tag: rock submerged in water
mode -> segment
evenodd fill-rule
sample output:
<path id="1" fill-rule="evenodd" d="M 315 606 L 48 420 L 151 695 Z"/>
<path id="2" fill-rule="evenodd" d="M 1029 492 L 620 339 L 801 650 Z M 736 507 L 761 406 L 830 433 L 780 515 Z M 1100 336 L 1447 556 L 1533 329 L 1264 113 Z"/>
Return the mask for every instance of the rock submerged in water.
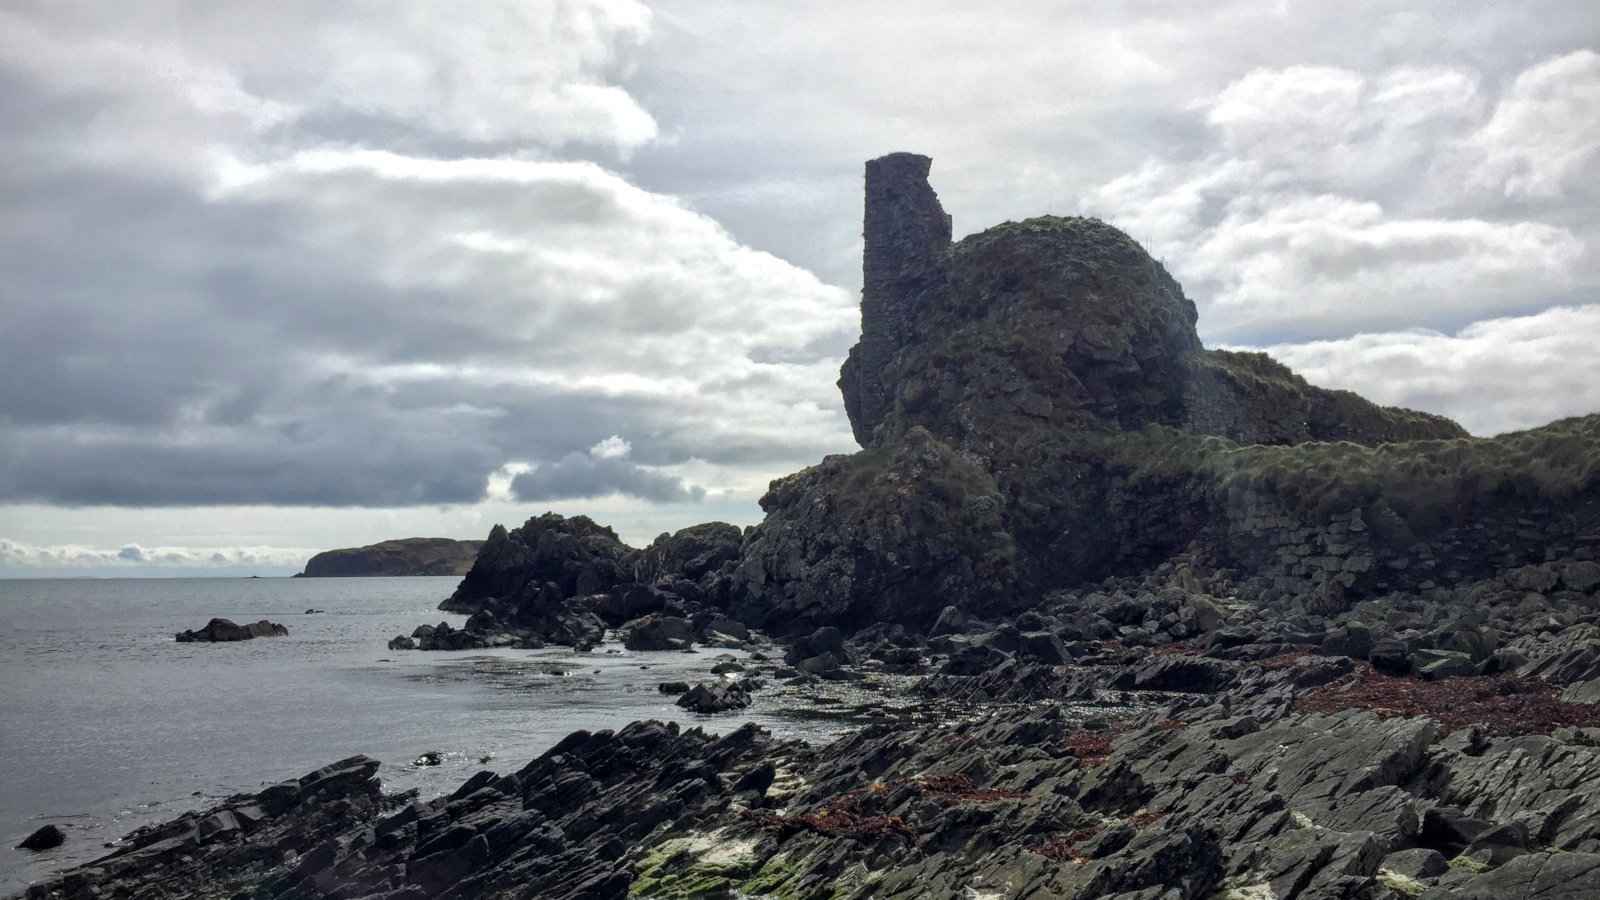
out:
<path id="1" fill-rule="evenodd" d="M 744 708 L 751 704 L 750 694 L 736 682 L 722 682 L 710 684 L 703 683 L 697 684 L 677 699 L 676 704 L 691 711 L 704 714 L 712 714 Z"/>
<path id="2" fill-rule="evenodd" d="M 17 849 L 21 849 L 38 852 L 55 848 L 65 843 L 65 836 L 61 829 L 53 824 L 48 824 L 35 831 L 17 845 Z"/>
<path id="3" fill-rule="evenodd" d="M 264 619 L 245 625 L 240 625 L 223 618 L 212 618 L 203 629 L 181 632 L 176 634 L 176 642 L 232 642 L 248 640 L 260 637 L 286 636 L 289 630 L 284 626 Z"/>

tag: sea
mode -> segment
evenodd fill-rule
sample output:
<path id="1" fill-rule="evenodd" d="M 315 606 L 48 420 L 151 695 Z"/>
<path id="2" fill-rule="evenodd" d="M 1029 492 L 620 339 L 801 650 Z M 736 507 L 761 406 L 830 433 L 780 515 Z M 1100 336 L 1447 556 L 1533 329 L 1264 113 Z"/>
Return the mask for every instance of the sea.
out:
<path id="1" fill-rule="evenodd" d="M 610 641 L 588 654 L 565 649 L 440 652 L 390 651 L 386 642 L 425 623 L 465 621 L 435 608 L 459 580 L 452 578 L 249 578 L 0 580 L 0 896 L 8 896 L 62 868 L 98 857 L 127 832 L 362 752 L 379 760 L 385 790 L 442 795 L 479 770 L 515 771 L 573 730 L 615 728 L 638 719 L 662 719 L 721 733 L 752 720 L 784 736 L 826 741 L 854 723 L 849 698 L 809 697 L 815 708 L 779 691 L 760 691 L 747 712 L 706 717 L 686 712 L 657 690 L 658 682 L 707 680 L 721 649 L 687 653 L 633 653 Z M 177 643 L 175 633 L 204 626 L 214 616 L 245 623 L 264 618 L 288 626 L 289 635 L 227 644 Z M 55 823 L 68 835 L 64 847 L 38 854 L 12 848 L 45 823 Z M 424 752 L 442 755 L 438 766 L 415 765 Z"/>

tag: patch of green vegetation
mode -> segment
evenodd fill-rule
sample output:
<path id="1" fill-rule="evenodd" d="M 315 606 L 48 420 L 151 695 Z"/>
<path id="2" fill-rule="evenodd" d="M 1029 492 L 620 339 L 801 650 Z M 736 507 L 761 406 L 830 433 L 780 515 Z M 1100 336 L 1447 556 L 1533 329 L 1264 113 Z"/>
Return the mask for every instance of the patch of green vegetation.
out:
<path id="1" fill-rule="evenodd" d="M 1097 444 L 1108 461 L 1126 468 L 1132 481 L 1186 481 L 1232 506 L 1246 505 L 1253 497 L 1270 496 L 1292 511 L 1315 521 L 1381 504 L 1398 514 L 1417 534 L 1430 533 L 1464 520 L 1476 502 L 1490 500 L 1566 500 L 1600 486 L 1600 415 L 1561 420 L 1545 427 L 1488 438 L 1467 438 L 1389 443 L 1370 447 L 1347 442 L 1316 442 L 1285 446 L 1241 445 L 1219 438 L 1198 436 L 1156 426 L 1121 435 L 1088 435 L 1079 439 L 1087 445 Z"/>
<path id="2" fill-rule="evenodd" d="M 792 895 L 792 883 L 801 874 L 797 866 L 786 856 L 780 853 L 768 858 L 756 873 L 738 885 L 738 890 L 741 895 L 752 898 L 773 898 L 773 900 L 784 900 Z"/>
<path id="3" fill-rule="evenodd" d="M 1467 437 L 1467 433 L 1448 418 L 1403 408 L 1380 406 L 1350 391 L 1318 388 L 1265 353 L 1215 349 L 1191 355 L 1186 361 L 1194 373 L 1208 373 L 1229 384 L 1234 393 L 1259 407 L 1259 412 L 1269 418 L 1303 416 L 1303 424 L 1312 438 L 1326 440 L 1355 439 L 1367 444 L 1389 441 Z"/>
<path id="4" fill-rule="evenodd" d="M 664 841 L 648 852 L 635 867 L 635 878 L 630 887 L 629 896 L 649 900 L 704 900 L 733 897 L 735 889 L 758 868 L 753 842 L 728 838 L 717 832 L 705 835 L 696 835 Z"/>
<path id="5" fill-rule="evenodd" d="M 1452 868 L 1458 869 L 1473 873 L 1480 873 L 1490 870 L 1490 865 L 1467 855 L 1463 854 L 1450 859 L 1448 865 Z"/>
<path id="6" fill-rule="evenodd" d="M 1376 877 L 1378 882 L 1396 893 L 1410 897 L 1420 896 L 1426 891 L 1428 886 L 1424 883 L 1408 876 L 1386 869 L 1379 869 Z"/>

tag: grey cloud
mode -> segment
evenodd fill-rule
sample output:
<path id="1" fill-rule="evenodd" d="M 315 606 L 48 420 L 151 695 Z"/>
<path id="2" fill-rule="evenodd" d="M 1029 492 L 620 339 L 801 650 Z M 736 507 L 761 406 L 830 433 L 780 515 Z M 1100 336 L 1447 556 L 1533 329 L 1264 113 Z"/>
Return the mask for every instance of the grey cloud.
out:
<path id="1" fill-rule="evenodd" d="M 590 498 L 614 493 L 654 502 L 700 502 L 705 496 L 705 488 L 685 483 L 682 479 L 655 472 L 622 458 L 597 458 L 589 454 L 573 453 L 553 462 L 542 464 L 530 471 L 518 475 L 512 480 L 511 491 L 517 499 L 530 502 Z"/>
<path id="2" fill-rule="evenodd" d="M 273 78 L 273 58 L 226 59 L 229 47 L 152 46 L 183 63 L 168 84 L 113 54 L 130 77 L 102 84 L 73 77 L 62 51 L 90 20 L 74 20 L 27 45 L 32 50 L 0 64 L 0 105 L 31 125 L 0 135 L 3 222 L 0 351 L 10 362 L 0 398 L 0 501 L 137 506 L 243 504 L 394 506 L 479 501 L 488 475 L 509 461 L 561 458 L 613 433 L 637 435 L 637 459 L 655 466 L 705 460 L 741 480 L 752 467 L 803 465 L 818 446 L 846 439 L 836 399 L 801 441 L 774 441 L 791 406 L 811 403 L 815 392 L 793 374 L 768 380 L 770 391 L 721 396 L 701 385 L 774 368 L 798 369 L 818 361 L 818 336 L 842 332 L 853 317 L 849 297 L 803 272 L 736 244 L 715 223 L 588 163 L 559 163 L 535 153 L 497 159 L 414 157 L 308 145 L 312 119 L 342 122 L 349 137 L 407 111 L 409 101 L 388 94 L 370 116 L 295 91 L 296 73 Z M 186 100 L 183 76 L 218 75 L 227 103 L 248 106 L 263 96 L 292 101 L 293 112 L 257 127 Z M 360 141 L 438 148 L 443 140 L 374 126 Z M 129 130 L 113 139 L 91 125 L 114 110 Z M 450 101 L 441 134 L 458 134 L 463 105 Z M 613 4 L 623 31 L 637 30 L 631 3 Z M 289 13 L 285 34 L 303 33 L 310 8 Z M 149 150 L 170 145 L 191 158 L 187 168 Z M 676 497 L 636 478 L 640 498 Z M 193 23 L 196 35 L 211 34 L 221 20 Z M 589 139 L 566 135 L 555 143 L 576 147 Z M 712 446 L 696 432 L 732 438 Z M 605 16 L 581 26 L 605 29 Z"/>
<path id="3" fill-rule="evenodd" d="M 1208 340 L 1276 345 L 1320 378 L 1459 415 L 1481 430 L 1569 408 L 1543 392 L 1588 399 L 1574 384 L 1531 377 L 1560 360 L 1499 326 L 1473 333 L 1472 322 L 1593 301 L 1596 285 L 1592 129 L 1575 131 L 1600 38 L 1588 3 L 1466 3 L 1433 13 L 1376 1 L 1275 10 L 1257 3 L 1017 4 L 1003 17 L 957 2 L 886 2 L 870 17 L 816 11 L 798 28 L 787 5 L 666 0 L 650 11 L 629 0 L 487 4 L 468 18 L 420 2 L 394 13 L 297 0 L 279 5 L 15 3 L 0 15 L 9 50 L 0 61 L 0 350 L 0 504 L 409 506 L 474 503 L 506 463 L 544 464 L 513 483 L 522 499 L 625 494 L 641 505 L 755 496 L 768 479 L 853 446 L 832 382 L 858 326 L 861 161 L 896 148 L 933 154 L 935 183 L 962 232 L 1038 212 L 1098 212 L 1129 229 L 1174 269 L 1200 304 Z M 1282 129 L 1306 63 L 1348 89 L 1323 113 Z M 633 442 L 626 460 L 594 460 L 587 448 L 615 433 Z M 1315 337 L 1363 362 L 1353 368 L 1316 355 Z M 1447 342 L 1393 336 L 1419 324 L 1450 336 Z M 1494 397 L 1497 411 L 1473 418 L 1471 396 Z M 1495 347 L 1517 346 L 1517 366 L 1496 365 Z M 1448 360 L 1465 346 L 1477 368 L 1459 372 Z M 665 527 L 665 511 L 631 514 Z"/>

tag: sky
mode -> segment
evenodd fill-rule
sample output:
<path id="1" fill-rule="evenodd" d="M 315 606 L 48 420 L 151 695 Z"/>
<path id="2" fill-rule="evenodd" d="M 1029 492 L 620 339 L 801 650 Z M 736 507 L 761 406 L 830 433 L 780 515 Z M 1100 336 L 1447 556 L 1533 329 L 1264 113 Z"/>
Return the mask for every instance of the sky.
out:
<path id="1" fill-rule="evenodd" d="M 477 537 L 546 510 L 589 514 L 640 546 L 661 532 L 712 519 L 753 525 L 767 482 L 854 446 L 834 381 L 859 328 L 862 162 L 890 151 L 925 152 L 958 236 L 1040 213 L 1097 215 L 1126 230 L 1166 264 L 1198 306 L 1206 345 L 1265 349 L 1319 384 L 1451 416 L 1484 436 L 1600 409 L 1600 13 L 1592 2 L 1192 2 L 1061 3 L 547 0 L 468 2 L 7 2 L 0 17 L 0 575 L 288 574 L 316 550 L 407 536 Z"/>

